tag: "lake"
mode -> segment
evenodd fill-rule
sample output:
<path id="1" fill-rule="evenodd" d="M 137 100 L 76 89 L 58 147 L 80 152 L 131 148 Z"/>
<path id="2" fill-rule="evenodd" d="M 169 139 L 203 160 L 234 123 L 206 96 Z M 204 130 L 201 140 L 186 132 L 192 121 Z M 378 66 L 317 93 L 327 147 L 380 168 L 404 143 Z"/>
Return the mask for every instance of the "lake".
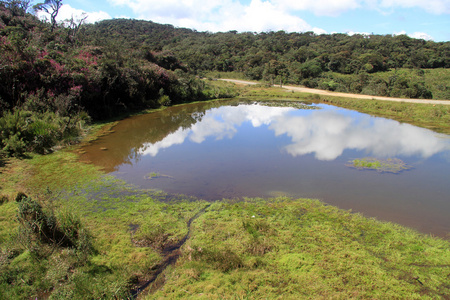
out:
<path id="1" fill-rule="evenodd" d="M 377 117 L 327 105 L 308 105 L 284 101 L 254 102 L 238 100 L 190 104 L 168 108 L 158 112 L 133 117 L 120 121 L 114 128 L 114 132 L 84 147 L 81 159 L 101 166 L 109 173 L 141 188 L 162 190 L 168 193 L 184 194 L 211 201 L 227 198 L 288 196 L 298 198 L 315 198 L 332 205 L 362 213 L 366 216 L 394 222 L 442 237 L 449 237 L 450 227 L 450 136 L 391 120 Z M 409 169 L 396 172 L 354 168 L 351 162 L 356 159 L 370 159 L 383 162 L 399 161 Z"/>

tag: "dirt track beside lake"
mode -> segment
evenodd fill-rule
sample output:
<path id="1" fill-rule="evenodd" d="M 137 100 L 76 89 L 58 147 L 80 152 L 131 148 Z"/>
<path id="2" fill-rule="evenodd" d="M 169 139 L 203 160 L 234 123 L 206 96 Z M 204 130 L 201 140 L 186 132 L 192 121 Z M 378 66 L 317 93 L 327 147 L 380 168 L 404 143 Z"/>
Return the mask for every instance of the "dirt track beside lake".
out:
<path id="1" fill-rule="evenodd" d="M 416 103 L 427 104 L 432 104 L 434 105 L 439 104 L 446 105 L 450 105 L 450 100 L 440 100 L 418 99 L 401 98 L 387 97 L 376 96 L 357 94 L 345 93 L 335 92 L 324 90 L 293 86 L 287 86 L 283 85 L 282 88 L 293 91 L 300 92 L 322 95 L 341 97 L 354 98 L 359 99 L 378 100 L 400 102 Z M 242 80 L 228 79 L 218 79 L 221 80 L 231 82 L 238 84 L 249 85 L 255 85 L 260 83 L 258 82 L 246 81 Z M 278 85 L 273 85 L 276 87 L 281 87 Z"/>

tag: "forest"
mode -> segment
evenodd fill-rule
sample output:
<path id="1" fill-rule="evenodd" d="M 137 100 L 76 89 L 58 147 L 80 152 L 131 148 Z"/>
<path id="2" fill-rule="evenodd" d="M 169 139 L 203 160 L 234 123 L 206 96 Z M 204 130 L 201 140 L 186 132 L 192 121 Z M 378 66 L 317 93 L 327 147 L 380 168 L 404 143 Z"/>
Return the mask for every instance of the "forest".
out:
<path id="1" fill-rule="evenodd" d="M 75 142 L 85 124 L 91 121 L 116 117 L 125 112 L 193 101 L 236 96 L 234 91 L 210 86 L 203 78 L 212 72 L 229 72 L 238 73 L 245 78 L 279 84 L 295 84 L 334 91 L 409 98 L 433 98 L 433 90 L 439 91 L 439 98 L 450 98 L 450 85 L 441 82 L 430 88 L 424 78 L 425 70 L 450 68 L 450 42 L 437 42 L 414 39 L 404 35 L 363 35 L 298 33 L 276 32 L 203 32 L 140 20 L 114 19 L 88 24 L 72 19 L 62 23 L 40 21 L 33 12 L 41 7 L 31 8 L 30 1 L 0 1 L 0 64 L 1 156 L 19 156 L 30 150 L 44 154 L 57 144 Z"/>
<path id="2" fill-rule="evenodd" d="M 255 33 L 239 33 L 235 31 L 214 33 L 195 31 L 146 21 L 119 19 L 101 21 L 94 25 L 88 25 L 83 28 L 89 43 L 100 46 L 113 41 L 130 49 L 142 49 L 142 51 L 161 51 L 167 55 L 173 55 L 181 60 L 190 71 L 201 76 L 211 71 L 243 73 L 247 79 L 262 80 L 273 83 L 294 84 L 342 92 L 361 93 L 372 95 L 412 98 L 433 98 L 432 92 L 423 79 L 423 69 L 449 68 L 450 64 L 450 43 L 428 41 L 410 38 L 406 35 L 365 35 L 329 34 L 316 35 L 312 32 L 296 33 L 288 33 L 283 31 Z M 406 69 L 416 70 L 413 76 L 399 72 L 391 74 L 387 78 L 375 75 L 392 70 Z M 440 90 L 444 91 L 448 99 L 450 90 L 450 86 L 439 86 Z"/>

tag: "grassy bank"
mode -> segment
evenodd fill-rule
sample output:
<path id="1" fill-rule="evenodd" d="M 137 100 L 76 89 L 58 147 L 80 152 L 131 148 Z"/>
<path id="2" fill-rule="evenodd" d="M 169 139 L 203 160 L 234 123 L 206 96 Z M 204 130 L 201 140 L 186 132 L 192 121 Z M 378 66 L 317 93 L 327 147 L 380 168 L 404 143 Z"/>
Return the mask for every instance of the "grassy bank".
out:
<path id="1" fill-rule="evenodd" d="M 27 160 L 10 160 L 0 175 L 0 180 L 7 183 L 1 192 L 9 199 L 0 206 L 0 299 L 54 298 L 65 299 L 124 298 L 151 273 L 151 269 L 161 261 L 161 249 L 183 238 L 187 233 L 187 221 L 207 204 L 202 201 L 193 201 L 187 197 L 169 196 L 161 192 L 137 190 L 111 177 L 105 175 L 93 166 L 77 162 L 77 156 L 64 150 L 47 156 L 35 156 Z M 23 201 L 17 202 L 13 191 L 22 191 L 30 199 L 42 207 L 43 220 L 54 220 L 56 230 L 69 226 L 80 228 L 88 232 L 87 237 L 92 248 L 84 254 L 76 242 L 71 247 L 64 246 L 63 239 L 43 239 L 41 232 L 31 232 L 19 214 Z M 41 224 L 41 219 L 32 219 L 32 224 Z M 79 230 L 75 238 L 80 237 Z"/>
<path id="2" fill-rule="evenodd" d="M 46 155 L 32 155 L 27 159 L 8 159 L 0 170 L 0 299 L 69 299 L 109 299 L 130 297 L 136 289 L 146 285 L 159 271 L 163 272 L 138 297 L 147 299 L 170 298 L 206 299 L 277 298 L 289 299 L 308 298 L 400 298 L 406 299 L 442 298 L 450 294 L 450 241 L 424 235 L 392 223 L 381 222 L 330 206 L 315 200 L 281 198 L 238 201 L 222 200 L 211 203 L 185 196 L 170 195 L 154 190 L 140 190 L 105 174 L 95 166 L 78 162 L 77 147 Z M 257 89 L 241 87 L 242 97 L 269 98 L 284 98 L 318 100 L 309 95 L 288 92 L 280 89 L 261 87 Z M 173 254 L 170 250 L 189 236 L 178 252 L 178 261 L 165 267 L 164 262 Z M 98 126 L 86 140 L 108 133 L 111 128 Z M 22 192 L 27 197 L 16 200 L 18 192 Z"/>
<path id="3" fill-rule="evenodd" d="M 332 207 L 313 200 L 300 199 L 296 200 L 278 198 L 269 200 L 251 199 L 237 203 L 225 201 L 213 203 L 195 223 L 192 236 L 183 249 L 185 253 L 177 266 L 166 273 L 166 285 L 153 297 L 158 298 L 219 299 L 307 299 L 390 298 L 416 299 L 425 297 L 438 298 L 450 293 L 448 283 L 450 255 L 448 242 L 423 236 L 394 224 L 384 223 Z"/>

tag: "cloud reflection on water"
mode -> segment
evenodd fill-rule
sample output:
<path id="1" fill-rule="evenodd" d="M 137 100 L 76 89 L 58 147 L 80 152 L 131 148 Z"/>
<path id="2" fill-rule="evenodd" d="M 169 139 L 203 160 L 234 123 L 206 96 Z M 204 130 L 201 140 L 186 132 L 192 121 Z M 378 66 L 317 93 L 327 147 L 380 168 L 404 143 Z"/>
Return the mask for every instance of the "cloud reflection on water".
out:
<path id="1" fill-rule="evenodd" d="M 335 110 L 325 111 L 316 111 L 307 116 L 295 116 L 289 115 L 279 119 L 271 124 L 270 128 L 278 135 L 287 134 L 294 142 L 285 148 L 287 152 L 294 156 L 313 153 L 318 160 L 333 160 L 342 154 L 345 149 L 364 150 L 367 154 L 379 157 L 410 156 L 414 155 L 426 158 L 442 151 L 450 149 L 449 140 L 439 136 L 431 131 L 395 121 L 381 118 L 376 118 L 360 114 L 356 117 Z"/>
<path id="2" fill-rule="evenodd" d="M 295 110 L 294 108 L 284 107 L 271 107 L 256 105 L 243 105 L 239 106 L 226 106 L 211 110 L 198 122 L 188 129 L 179 129 L 162 140 L 156 143 L 145 143 L 139 150 L 139 154 L 146 155 L 156 156 L 160 150 L 165 149 L 177 144 L 182 144 L 188 137 L 192 142 L 201 143 L 208 137 L 212 137 L 218 140 L 225 138 L 232 138 L 237 132 L 240 125 L 244 122 L 250 122 L 254 127 L 258 127 L 262 125 L 270 125 L 272 121 L 276 120 L 285 116 L 291 111 Z"/>
<path id="3" fill-rule="evenodd" d="M 210 136 L 216 139 L 231 138 L 238 132 L 238 128 L 244 122 L 250 122 L 255 128 L 265 125 L 274 132 L 276 136 L 286 135 L 291 138 L 292 143 L 284 147 L 285 151 L 293 156 L 312 154 L 319 160 L 333 160 L 340 156 L 347 149 L 361 150 L 372 156 L 381 157 L 408 156 L 418 156 L 425 158 L 446 150 L 450 150 L 450 141 L 446 136 L 437 134 L 425 129 L 391 120 L 335 109 L 326 109 L 310 111 L 256 105 L 243 105 L 235 107 L 228 106 L 210 110 L 201 120 L 188 129 L 180 129 L 155 144 L 147 143 L 140 148 L 139 154 L 156 156 L 160 150 L 182 143 L 187 139 L 196 143 L 201 143 Z"/>

